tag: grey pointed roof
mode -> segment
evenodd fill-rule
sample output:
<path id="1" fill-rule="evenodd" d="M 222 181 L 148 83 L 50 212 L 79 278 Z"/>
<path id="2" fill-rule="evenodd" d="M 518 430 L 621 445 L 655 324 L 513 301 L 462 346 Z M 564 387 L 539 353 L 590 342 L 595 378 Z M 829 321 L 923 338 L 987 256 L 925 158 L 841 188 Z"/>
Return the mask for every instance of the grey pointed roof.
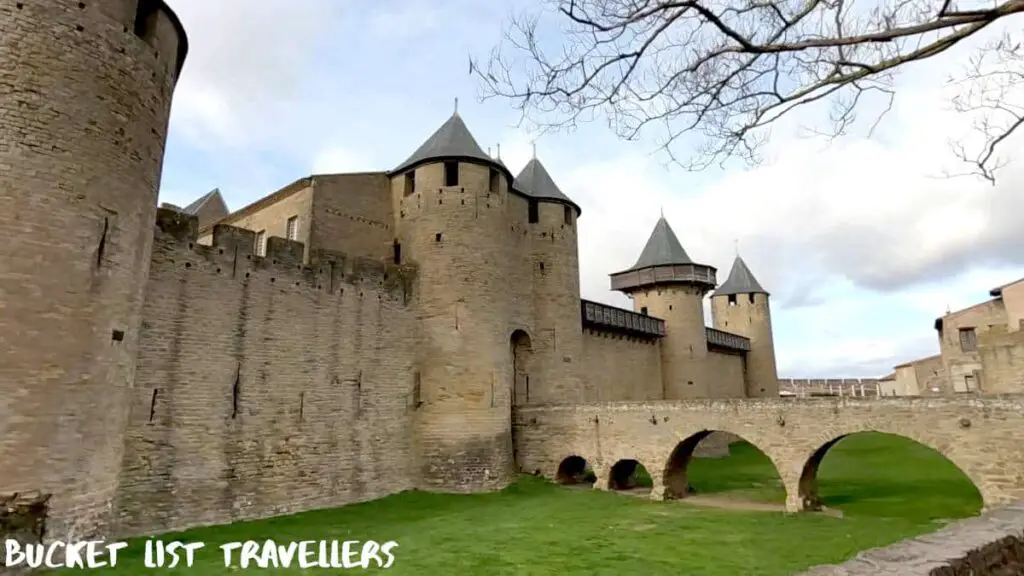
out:
<path id="1" fill-rule="evenodd" d="M 637 262 L 629 270 L 636 270 L 649 267 L 678 264 L 694 264 L 664 217 L 660 217 Z"/>
<path id="2" fill-rule="evenodd" d="M 768 293 L 758 282 L 749 268 L 741 257 L 737 256 L 734 261 L 731 271 L 727 279 L 713 294 L 713 296 L 760 293 L 768 295 Z"/>
<path id="3" fill-rule="evenodd" d="M 448 158 L 468 158 L 482 161 L 491 164 L 496 164 L 495 160 L 485 153 L 475 139 L 458 113 L 456 112 L 443 124 L 404 162 L 394 169 L 393 173 L 400 172 L 427 161 Z"/>
<path id="4" fill-rule="evenodd" d="M 562 192 L 541 162 L 534 156 L 514 179 L 513 187 L 524 194 L 531 197 L 544 200 L 552 200 L 571 205 L 580 213 L 580 208 Z"/>
<path id="5" fill-rule="evenodd" d="M 194 201 L 180 210 L 188 214 L 194 215 L 208 202 L 214 199 L 219 199 L 220 203 L 225 206 L 226 211 L 226 206 L 220 193 L 219 188 L 215 188 Z"/>

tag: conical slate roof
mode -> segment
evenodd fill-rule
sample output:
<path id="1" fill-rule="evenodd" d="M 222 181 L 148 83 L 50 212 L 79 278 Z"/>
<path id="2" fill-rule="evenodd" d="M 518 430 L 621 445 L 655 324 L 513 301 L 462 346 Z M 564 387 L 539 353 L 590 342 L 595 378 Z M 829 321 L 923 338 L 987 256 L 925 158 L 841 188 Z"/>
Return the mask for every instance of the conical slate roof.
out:
<path id="1" fill-rule="evenodd" d="M 727 279 L 713 294 L 713 296 L 760 293 L 768 295 L 768 293 L 759 283 L 741 257 L 737 256 L 734 261 L 731 271 Z"/>
<path id="2" fill-rule="evenodd" d="M 478 160 L 495 165 L 495 160 L 485 153 L 475 139 L 458 113 L 456 112 L 443 124 L 404 162 L 394 169 L 393 173 L 400 172 L 427 161 L 448 158 L 469 158 Z"/>
<path id="3" fill-rule="evenodd" d="M 562 192 L 540 161 L 535 156 L 526 165 L 515 178 L 513 184 L 513 188 L 533 198 L 547 200 L 553 200 L 571 205 L 580 213 L 579 207 Z"/>
<path id="4" fill-rule="evenodd" d="M 657 266 L 680 264 L 694 264 L 664 217 L 662 215 L 658 221 L 638 260 L 628 271 Z"/>

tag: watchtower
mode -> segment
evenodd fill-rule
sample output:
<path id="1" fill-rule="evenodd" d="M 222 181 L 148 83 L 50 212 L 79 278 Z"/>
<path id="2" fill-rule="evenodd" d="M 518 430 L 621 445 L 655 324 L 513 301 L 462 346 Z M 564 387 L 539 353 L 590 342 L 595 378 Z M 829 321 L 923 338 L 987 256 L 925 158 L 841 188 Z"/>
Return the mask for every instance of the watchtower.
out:
<path id="1" fill-rule="evenodd" d="M 712 295 L 711 299 L 714 328 L 744 336 L 750 339 L 750 349 L 746 358 L 746 391 L 748 397 L 777 397 L 779 390 L 768 292 L 762 287 L 741 257 L 737 255 L 727 279 Z"/>
<path id="2" fill-rule="evenodd" d="M 390 175 L 397 222 L 396 251 L 419 267 L 412 305 L 418 312 L 420 333 L 413 392 L 420 466 L 425 490 L 467 492 L 501 488 L 512 479 L 511 404 L 512 363 L 509 328 L 507 264 L 510 258 L 506 209 L 513 176 L 504 165 L 484 153 L 457 111 Z"/>
<path id="3" fill-rule="evenodd" d="M 173 91 L 187 53 L 186 33 L 175 15 L 162 0 L 24 0 L 4 0 L 0 15 L 0 175 L 0 241 L 4 247 L 0 267 L 0 393 L 6 404 L 0 453 L 0 493 L 38 491 L 52 493 L 46 539 L 87 539 L 110 534 L 112 504 L 117 486 L 135 368 L 141 309 L 151 250 L 157 198 Z"/>
<path id="4" fill-rule="evenodd" d="M 662 341 L 661 357 L 666 399 L 679 399 L 710 396 L 710 382 L 706 368 L 708 351 L 704 321 L 703 298 L 716 284 L 716 268 L 707 265 L 696 263 L 689 257 L 663 215 L 658 221 L 638 260 L 631 268 L 611 275 L 611 288 L 625 293 L 632 298 L 635 311 L 665 320 L 665 335 Z"/>
<path id="5" fill-rule="evenodd" d="M 532 337 L 531 380 L 526 400 L 530 403 L 583 401 L 583 392 L 581 379 L 582 343 L 582 326 L 579 299 L 580 294 L 577 223 L 581 210 L 558 186 L 540 160 L 534 156 L 514 179 L 513 188 L 527 199 L 527 226 L 529 230 L 534 312 L 534 333 Z"/>

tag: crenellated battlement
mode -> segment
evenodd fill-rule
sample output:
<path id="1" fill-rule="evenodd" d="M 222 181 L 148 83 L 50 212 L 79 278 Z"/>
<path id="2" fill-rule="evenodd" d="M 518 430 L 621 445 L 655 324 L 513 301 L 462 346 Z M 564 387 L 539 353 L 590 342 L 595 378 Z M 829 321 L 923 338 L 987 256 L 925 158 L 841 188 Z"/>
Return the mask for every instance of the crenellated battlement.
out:
<path id="1" fill-rule="evenodd" d="M 159 208 L 157 214 L 153 250 L 155 258 L 159 256 L 194 272 L 218 274 L 241 280 L 263 280 L 283 286 L 304 287 L 314 290 L 334 293 L 344 289 L 345 285 L 376 288 L 404 304 L 411 298 L 416 268 L 408 265 L 398 266 L 367 258 L 353 257 L 334 251 L 316 250 L 311 253 L 309 266 L 303 263 L 305 247 L 303 243 L 272 236 L 267 238 L 265 255 L 255 254 L 256 236 L 253 231 L 229 225 L 215 225 L 212 232 L 212 245 L 198 244 L 198 218 L 171 209 Z"/>

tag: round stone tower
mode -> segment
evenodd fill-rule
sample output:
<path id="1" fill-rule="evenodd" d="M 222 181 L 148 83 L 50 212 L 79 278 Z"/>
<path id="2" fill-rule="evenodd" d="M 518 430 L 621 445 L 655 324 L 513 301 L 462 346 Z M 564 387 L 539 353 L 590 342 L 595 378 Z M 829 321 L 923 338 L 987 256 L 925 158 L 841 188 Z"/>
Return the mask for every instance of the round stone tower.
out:
<path id="1" fill-rule="evenodd" d="M 0 495 L 38 491 L 50 495 L 46 539 L 73 539 L 109 535 L 134 375 L 142 299 L 147 275 L 172 93 L 187 52 L 186 35 L 176 15 L 160 0 L 0 0 L 0 137 L 0 375 L 0 393 L 4 406 L 0 419 Z"/>
<path id="2" fill-rule="evenodd" d="M 714 328 L 750 338 L 750 349 L 746 357 L 746 391 L 748 397 L 778 397 L 779 390 L 768 293 L 759 283 L 741 257 L 737 256 L 727 279 L 711 296 Z"/>
<path id="3" fill-rule="evenodd" d="M 665 323 L 665 335 L 661 344 L 661 352 L 665 399 L 707 398 L 712 395 L 712 382 L 707 367 L 708 348 L 704 319 L 703 298 L 716 285 L 715 268 L 693 262 L 683 248 L 665 218 L 661 216 L 635 265 L 627 270 L 611 275 L 611 288 L 625 293 L 633 299 L 634 311 L 663 319 Z"/>
<path id="4" fill-rule="evenodd" d="M 577 229 L 577 220 L 581 212 L 580 208 L 561 191 L 541 162 L 534 156 L 514 179 L 514 189 L 527 197 L 534 304 L 534 322 L 532 338 L 531 370 L 528 403 L 565 402 L 580 402 L 585 398 L 581 385 L 582 337 Z"/>
<path id="5" fill-rule="evenodd" d="M 512 353 L 510 343 L 507 265 L 510 260 L 510 235 L 505 213 L 513 177 L 506 167 L 483 152 L 457 112 L 442 125 L 412 156 L 391 173 L 392 191 L 397 217 L 397 238 L 402 256 L 419 267 L 412 301 L 419 319 L 419 341 L 413 400 L 422 489 L 438 491 L 464 492 L 494 489 L 508 484 L 513 474 L 511 424 Z"/>

